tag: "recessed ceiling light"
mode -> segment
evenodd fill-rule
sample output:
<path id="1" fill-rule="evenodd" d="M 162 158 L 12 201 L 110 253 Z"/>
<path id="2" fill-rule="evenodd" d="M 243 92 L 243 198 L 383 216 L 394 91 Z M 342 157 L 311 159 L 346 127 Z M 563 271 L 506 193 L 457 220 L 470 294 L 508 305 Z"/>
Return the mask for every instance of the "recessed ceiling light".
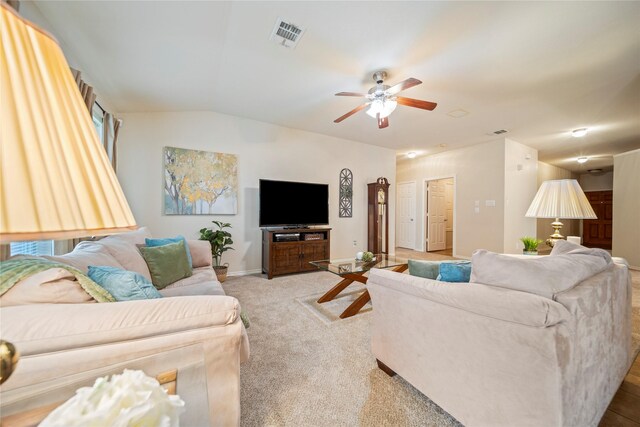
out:
<path id="1" fill-rule="evenodd" d="M 454 118 L 460 118 L 465 116 L 469 114 L 469 112 L 465 110 L 461 109 L 457 109 L 449 112 L 446 114 Z"/>
<path id="2" fill-rule="evenodd" d="M 585 163 L 589 160 L 588 157 L 579 157 L 578 159 L 577 157 L 577 162 L 581 164 Z"/>
<path id="3" fill-rule="evenodd" d="M 600 173 L 604 170 L 600 169 L 592 169 L 588 170 L 589 173 L 598 174 L 596 173 Z"/>
<path id="4" fill-rule="evenodd" d="M 572 136 L 575 137 L 582 137 L 586 135 L 588 131 L 588 129 L 586 128 L 579 128 L 581 129 L 576 129 L 572 131 Z"/>
<path id="5" fill-rule="evenodd" d="M 408 158 L 412 159 L 416 157 L 417 153 L 415 152 L 408 152 L 407 155 Z"/>

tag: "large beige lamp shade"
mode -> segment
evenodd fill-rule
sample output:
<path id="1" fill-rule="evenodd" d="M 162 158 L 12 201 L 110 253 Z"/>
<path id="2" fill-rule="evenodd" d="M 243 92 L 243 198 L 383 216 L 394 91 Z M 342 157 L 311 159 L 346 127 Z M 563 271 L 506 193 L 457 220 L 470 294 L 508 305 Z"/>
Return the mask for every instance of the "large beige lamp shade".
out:
<path id="1" fill-rule="evenodd" d="M 554 232 L 547 241 L 548 245 L 553 247 L 554 241 L 565 238 L 560 233 L 563 224 L 559 220 L 560 218 L 567 219 L 596 219 L 597 217 L 579 184 L 575 179 L 564 179 L 562 180 L 552 180 L 543 182 L 532 202 L 525 216 L 539 218 L 553 218 L 556 220 L 552 224 Z"/>
<path id="2" fill-rule="evenodd" d="M 113 169 L 99 140 L 93 124 L 62 51 L 53 37 L 19 16 L 11 8 L 1 3 L 0 106 L 1 147 L 0 156 L 0 241 L 8 241 L 70 238 L 114 233 L 137 228 L 136 224 Z"/>

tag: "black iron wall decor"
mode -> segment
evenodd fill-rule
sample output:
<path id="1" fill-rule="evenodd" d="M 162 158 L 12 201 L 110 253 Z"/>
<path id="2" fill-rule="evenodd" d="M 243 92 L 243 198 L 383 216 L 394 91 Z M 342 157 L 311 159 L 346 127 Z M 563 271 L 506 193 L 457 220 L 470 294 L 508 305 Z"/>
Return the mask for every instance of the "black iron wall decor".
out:
<path id="1" fill-rule="evenodd" d="M 339 203 L 339 217 L 352 217 L 352 207 L 353 185 L 353 174 L 349 169 L 345 168 L 340 171 L 340 180 Z"/>

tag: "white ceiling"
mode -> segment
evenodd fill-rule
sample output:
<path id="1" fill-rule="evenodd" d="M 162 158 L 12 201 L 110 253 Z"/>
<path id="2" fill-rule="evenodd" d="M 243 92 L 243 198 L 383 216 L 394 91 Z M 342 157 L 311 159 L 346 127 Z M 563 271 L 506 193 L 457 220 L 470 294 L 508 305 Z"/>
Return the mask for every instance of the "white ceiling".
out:
<path id="1" fill-rule="evenodd" d="M 84 72 L 91 77 L 99 96 L 120 112 L 210 110 L 396 149 L 399 155 L 411 151 L 427 154 L 496 139 L 488 133 L 507 128 L 505 136 L 538 149 L 541 160 L 576 171 L 612 165 L 611 155 L 640 147 L 640 2 L 268 2 L 149 2 L 39 1 L 35 2 L 70 56 L 78 59 Z M 336 125 L 333 120 L 359 104 L 359 98 L 335 97 L 337 91 L 365 91 L 373 85 L 370 75 L 378 69 L 389 70 L 389 85 L 412 76 L 425 82 L 401 95 L 439 103 L 433 112 L 400 106 L 390 117 L 390 127 L 379 131 L 374 120 L 362 112 Z M 278 16 L 307 29 L 296 49 L 285 49 L 268 39 Z M 585 138 L 571 138 L 570 130 L 587 126 L 591 130 Z M 470 112 L 466 117 L 452 118 L 447 113 L 460 108 Z M 584 155 L 592 157 L 585 165 L 577 165 L 575 158 Z"/>

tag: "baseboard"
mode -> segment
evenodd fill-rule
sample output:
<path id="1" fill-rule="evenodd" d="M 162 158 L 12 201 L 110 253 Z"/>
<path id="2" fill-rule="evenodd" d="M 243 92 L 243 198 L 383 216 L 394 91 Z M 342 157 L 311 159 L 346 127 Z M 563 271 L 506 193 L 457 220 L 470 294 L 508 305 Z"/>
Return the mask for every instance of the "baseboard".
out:
<path id="1" fill-rule="evenodd" d="M 263 270 L 259 269 L 252 269 L 254 270 L 238 271 L 230 272 L 226 275 L 229 276 L 242 276 L 256 274 L 261 274 Z"/>
<path id="2" fill-rule="evenodd" d="M 632 270 L 636 271 L 640 271 L 640 266 L 629 266 L 629 269 Z"/>
<path id="3" fill-rule="evenodd" d="M 466 260 L 471 260 L 471 258 L 472 257 L 459 255 L 455 253 L 454 252 L 452 256 L 455 258 L 458 258 Z"/>

